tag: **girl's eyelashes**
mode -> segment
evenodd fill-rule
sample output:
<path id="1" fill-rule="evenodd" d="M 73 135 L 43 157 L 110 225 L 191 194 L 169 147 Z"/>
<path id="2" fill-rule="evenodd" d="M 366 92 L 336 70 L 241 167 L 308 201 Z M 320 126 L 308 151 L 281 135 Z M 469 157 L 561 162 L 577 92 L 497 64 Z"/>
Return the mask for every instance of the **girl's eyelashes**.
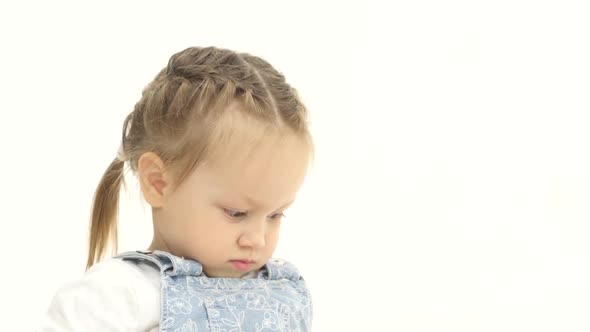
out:
<path id="1" fill-rule="evenodd" d="M 230 209 L 225 209 L 224 207 L 224 213 L 228 216 L 233 219 L 239 219 L 243 218 L 247 216 L 247 212 L 243 211 L 239 211 Z M 283 213 L 275 213 L 268 218 L 272 220 L 273 221 L 277 221 L 287 216 Z"/>
<path id="2" fill-rule="evenodd" d="M 234 218 L 241 218 L 247 215 L 246 212 L 239 211 L 228 209 L 223 209 L 224 211 L 229 217 Z"/>
<path id="3" fill-rule="evenodd" d="M 271 220 L 276 221 L 281 220 L 281 219 L 286 217 L 287 216 L 283 214 L 285 213 L 277 213 L 273 215 L 270 218 Z"/>

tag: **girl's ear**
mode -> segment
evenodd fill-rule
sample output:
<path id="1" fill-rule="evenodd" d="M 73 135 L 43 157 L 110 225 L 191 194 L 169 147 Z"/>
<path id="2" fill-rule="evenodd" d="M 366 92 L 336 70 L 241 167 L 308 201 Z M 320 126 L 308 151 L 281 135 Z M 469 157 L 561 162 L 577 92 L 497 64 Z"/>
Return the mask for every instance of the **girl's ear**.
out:
<path id="1" fill-rule="evenodd" d="M 165 171 L 165 164 L 158 155 L 152 152 L 146 152 L 138 159 L 138 176 L 142 193 L 146 200 L 154 209 L 162 206 L 165 200 L 164 187 L 168 185 L 168 180 Z"/>

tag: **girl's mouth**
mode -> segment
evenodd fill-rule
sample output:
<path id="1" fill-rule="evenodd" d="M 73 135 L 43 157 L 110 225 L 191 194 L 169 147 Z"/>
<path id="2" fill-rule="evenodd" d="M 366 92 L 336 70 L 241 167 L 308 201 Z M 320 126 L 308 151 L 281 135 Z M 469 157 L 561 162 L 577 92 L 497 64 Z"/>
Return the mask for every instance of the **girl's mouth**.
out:
<path id="1" fill-rule="evenodd" d="M 250 269 L 251 269 L 252 265 L 253 267 L 254 261 L 248 260 L 230 260 L 231 264 L 238 270 L 242 271 L 246 271 Z"/>

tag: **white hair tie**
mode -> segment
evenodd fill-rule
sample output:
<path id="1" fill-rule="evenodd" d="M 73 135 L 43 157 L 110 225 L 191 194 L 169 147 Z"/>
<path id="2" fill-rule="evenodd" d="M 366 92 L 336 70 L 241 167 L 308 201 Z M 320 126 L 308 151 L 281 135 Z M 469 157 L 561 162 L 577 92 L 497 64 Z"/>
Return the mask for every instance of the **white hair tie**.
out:
<path id="1" fill-rule="evenodd" d="M 124 162 L 127 160 L 127 156 L 126 158 L 123 148 L 123 145 L 121 144 L 117 153 L 117 159 L 120 161 Z"/>

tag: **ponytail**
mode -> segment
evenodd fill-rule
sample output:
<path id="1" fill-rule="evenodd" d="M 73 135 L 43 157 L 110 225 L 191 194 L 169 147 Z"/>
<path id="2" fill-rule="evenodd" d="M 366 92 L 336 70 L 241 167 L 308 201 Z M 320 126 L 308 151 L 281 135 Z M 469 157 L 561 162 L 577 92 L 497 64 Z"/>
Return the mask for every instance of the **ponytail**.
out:
<path id="1" fill-rule="evenodd" d="M 118 241 L 117 232 L 117 225 L 119 202 L 119 195 L 121 183 L 125 183 L 123 173 L 125 162 L 116 157 L 111 163 L 105 172 L 96 189 L 93 201 L 89 240 L 89 249 L 86 270 L 96 263 L 101 261 L 109 246 L 116 254 Z"/>

